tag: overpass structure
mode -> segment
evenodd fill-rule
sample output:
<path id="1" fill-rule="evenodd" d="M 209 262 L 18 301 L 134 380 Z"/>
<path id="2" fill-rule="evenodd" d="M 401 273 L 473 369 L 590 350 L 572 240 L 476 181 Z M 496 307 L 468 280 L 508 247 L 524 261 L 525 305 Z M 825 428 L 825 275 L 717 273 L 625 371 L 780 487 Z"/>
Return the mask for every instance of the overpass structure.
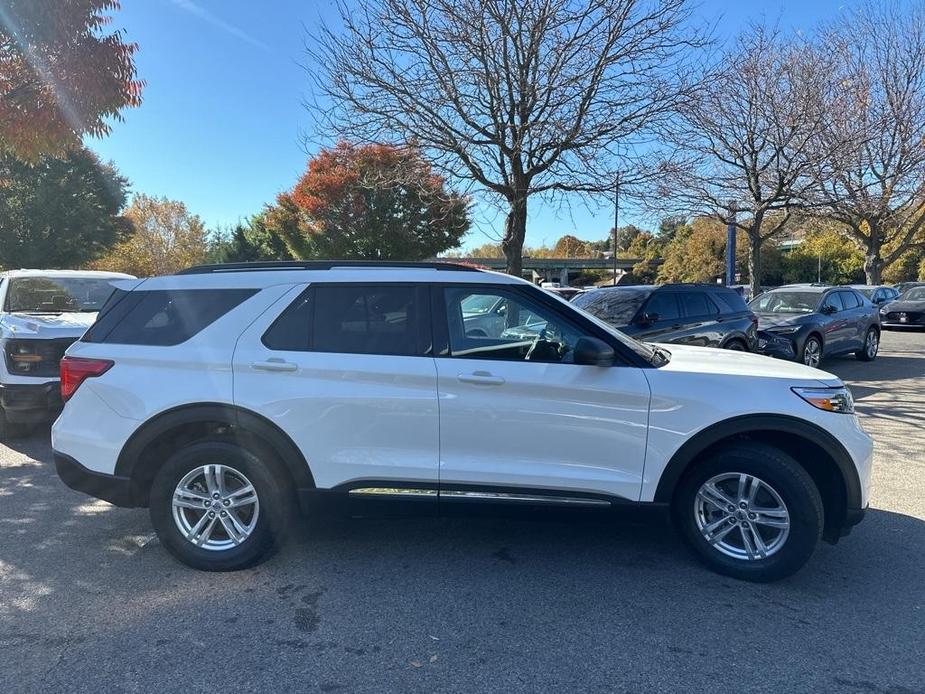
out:
<path id="1" fill-rule="evenodd" d="M 548 257 L 534 258 L 525 256 L 522 261 L 522 265 L 524 277 L 535 282 L 541 281 L 558 282 L 564 286 L 568 286 L 570 276 L 582 270 L 601 270 L 612 272 L 614 265 L 613 258 L 552 258 Z M 485 267 L 495 270 L 504 270 L 506 266 L 506 260 L 502 258 L 489 258 L 467 257 L 465 258 L 453 258 L 453 262 L 462 262 Z M 616 262 L 617 271 L 625 273 L 631 270 L 641 259 L 623 258 L 618 258 Z"/>

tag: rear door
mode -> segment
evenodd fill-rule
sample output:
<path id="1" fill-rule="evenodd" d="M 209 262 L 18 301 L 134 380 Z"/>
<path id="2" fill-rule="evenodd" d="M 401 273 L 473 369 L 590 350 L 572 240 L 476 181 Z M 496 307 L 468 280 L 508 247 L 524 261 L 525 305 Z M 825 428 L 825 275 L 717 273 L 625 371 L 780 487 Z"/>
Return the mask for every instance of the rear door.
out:
<path id="1" fill-rule="evenodd" d="M 697 290 L 684 290 L 676 292 L 681 305 L 683 324 L 682 332 L 672 342 L 700 346 L 719 346 L 721 339 L 717 322 L 719 315 L 719 309 L 706 292 Z"/>
<path id="2" fill-rule="evenodd" d="M 829 312 L 823 311 L 822 326 L 823 324 L 824 354 L 829 355 L 847 351 L 851 344 L 851 339 L 848 317 L 840 296 L 840 292 L 832 291 L 825 295 L 821 304 L 822 308 L 829 307 Z"/>
<path id="3" fill-rule="evenodd" d="M 251 325 L 239 339 L 233 360 L 235 404 L 267 418 L 287 433 L 302 452 L 318 488 L 346 487 L 366 490 L 432 488 L 435 503 L 438 472 L 438 411 L 435 364 L 432 355 L 428 288 L 407 284 L 321 284 L 297 288 Z"/>
<path id="4" fill-rule="evenodd" d="M 847 323 L 845 328 L 846 342 L 846 348 L 860 349 L 863 345 L 868 319 L 868 312 L 860 295 L 850 290 L 843 290 L 838 292 L 844 308 L 845 319 Z"/>

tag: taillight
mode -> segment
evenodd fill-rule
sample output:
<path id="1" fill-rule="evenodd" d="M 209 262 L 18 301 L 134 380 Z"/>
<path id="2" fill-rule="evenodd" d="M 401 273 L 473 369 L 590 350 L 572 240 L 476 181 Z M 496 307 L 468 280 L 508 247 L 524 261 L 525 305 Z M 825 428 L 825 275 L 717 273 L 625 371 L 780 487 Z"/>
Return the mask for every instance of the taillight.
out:
<path id="1" fill-rule="evenodd" d="M 115 363 L 110 360 L 74 357 L 65 356 L 60 363 L 60 383 L 62 400 L 66 402 L 86 379 L 100 376 L 110 369 Z"/>

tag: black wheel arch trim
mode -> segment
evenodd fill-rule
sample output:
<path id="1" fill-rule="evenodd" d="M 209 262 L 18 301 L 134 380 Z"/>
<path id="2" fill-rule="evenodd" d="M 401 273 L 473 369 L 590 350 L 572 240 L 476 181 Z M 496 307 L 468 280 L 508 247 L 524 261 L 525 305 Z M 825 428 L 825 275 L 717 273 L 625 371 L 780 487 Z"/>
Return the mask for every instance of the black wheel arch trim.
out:
<path id="1" fill-rule="evenodd" d="M 166 432 L 177 427 L 199 423 L 213 423 L 227 424 L 255 437 L 269 446 L 290 473 L 296 488 L 314 488 L 315 484 L 308 463 L 297 446 L 285 432 L 267 418 L 239 406 L 223 403 L 196 403 L 182 405 L 159 413 L 140 426 L 130 437 L 121 450 L 116 464 L 114 475 L 133 480 L 132 498 L 136 505 L 144 505 L 141 500 L 143 493 L 136 485 L 139 461 L 144 450 Z"/>
<path id="2" fill-rule="evenodd" d="M 734 417 L 714 424 L 702 430 L 686 441 L 674 454 L 663 472 L 654 497 L 655 502 L 670 503 L 678 484 L 688 467 L 699 455 L 724 439 L 753 432 L 776 432 L 798 436 L 820 447 L 835 461 L 845 485 L 847 509 L 857 509 L 861 508 L 861 489 L 857 470 L 849 453 L 836 438 L 816 424 L 789 415 L 773 414 L 753 414 Z"/>

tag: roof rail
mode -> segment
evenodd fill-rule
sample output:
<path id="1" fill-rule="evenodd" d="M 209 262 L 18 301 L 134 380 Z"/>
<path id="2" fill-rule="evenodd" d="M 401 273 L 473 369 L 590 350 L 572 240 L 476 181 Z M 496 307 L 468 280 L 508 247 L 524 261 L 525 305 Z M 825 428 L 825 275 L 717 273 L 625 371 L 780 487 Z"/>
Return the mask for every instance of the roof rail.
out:
<path id="1" fill-rule="evenodd" d="M 459 263 L 436 261 L 413 262 L 409 261 L 379 261 L 333 260 L 307 261 L 296 260 L 292 261 L 265 261 L 199 265 L 182 270 L 175 274 L 180 275 L 205 274 L 211 273 L 277 270 L 329 270 L 337 268 L 377 268 L 384 269 L 391 268 L 430 269 L 450 271 L 467 271 L 480 272 L 479 268 Z"/>

